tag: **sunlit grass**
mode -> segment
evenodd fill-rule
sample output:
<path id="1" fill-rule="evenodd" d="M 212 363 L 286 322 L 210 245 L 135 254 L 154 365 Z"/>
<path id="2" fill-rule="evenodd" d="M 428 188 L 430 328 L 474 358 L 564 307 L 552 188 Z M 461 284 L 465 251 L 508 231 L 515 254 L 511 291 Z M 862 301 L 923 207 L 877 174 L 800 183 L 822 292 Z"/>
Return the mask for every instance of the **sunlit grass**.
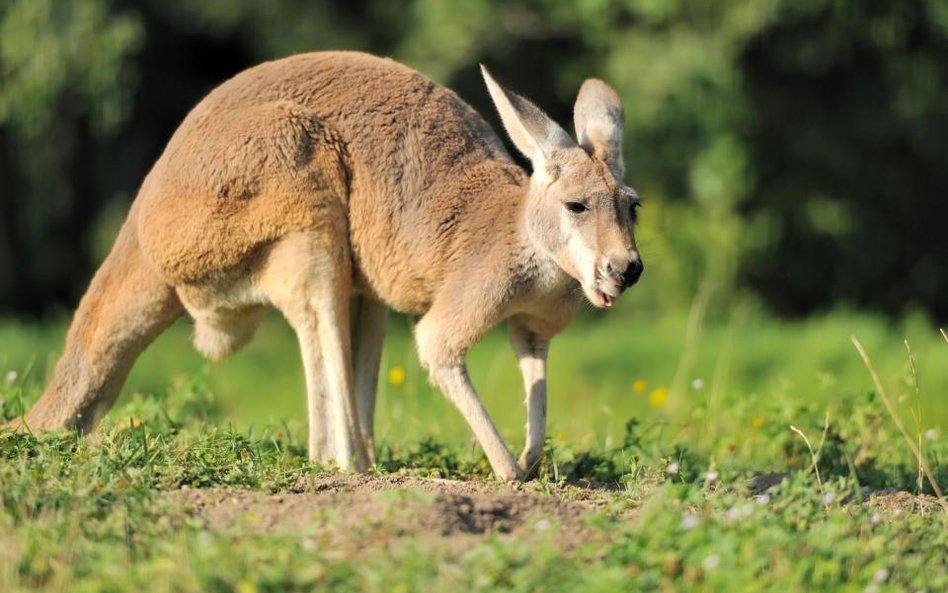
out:
<path id="1" fill-rule="evenodd" d="M 874 362 L 882 381 L 896 402 L 907 402 L 916 395 L 902 340 L 911 340 L 922 395 L 918 410 L 919 433 L 945 433 L 948 426 L 948 348 L 938 330 L 920 317 L 893 323 L 864 315 L 841 312 L 797 322 L 779 321 L 754 312 L 736 323 L 727 319 L 706 321 L 695 349 L 691 370 L 678 391 L 673 389 L 683 347 L 685 316 L 651 317 L 629 305 L 613 314 L 587 314 L 554 340 L 549 361 L 549 434 L 577 448 L 612 448 L 622 441 L 626 422 L 633 418 L 668 442 L 682 442 L 705 452 L 757 458 L 773 453 L 758 444 L 772 432 L 786 430 L 790 422 L 805 423 L 797 411 L 809 409 L 817 426 L 826 412 L 835 421 L 874 388 L 848 338 L 855 334 L 874 354 Z M 250 345 L 227 361 L 211 364 L 200 357 L 189 344 L 191 325 L 183 319 L 157 341 L 138 361 L 124 390 L 123 401 L 163 394 L 182 381 L 197 381 L 211 394 L 224 422 L 244 431 L 279 424 L 299 434 L 305 431 L 305 401 L 303 376 L 295 337 L 282 319 L 270 314 Z M 412 319 L 395 315 L 390 322 L 379 380 L 378 443 L 402 445 L 427 437 L 477 453 L 467 426 L 419 367 L 411 335 Z M 523 442 L 522 384 L 502 326 L 489 333 L 469 357 L 472 379 L 505 438 L 516 446 Z M 39 389 L 61 347 L 65 322 L 42 325 L 7 322 L 0 324 L 0 377 L 13 371 L 24 388 Z M 912 406 L 901 406 L 907 418 Z"/>

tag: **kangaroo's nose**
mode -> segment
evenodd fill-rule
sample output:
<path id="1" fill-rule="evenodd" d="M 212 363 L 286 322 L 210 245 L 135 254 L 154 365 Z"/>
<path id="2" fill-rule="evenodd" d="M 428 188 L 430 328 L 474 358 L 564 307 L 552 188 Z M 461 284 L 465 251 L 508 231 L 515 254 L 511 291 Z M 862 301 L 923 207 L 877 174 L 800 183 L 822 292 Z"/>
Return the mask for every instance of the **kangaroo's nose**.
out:
<path id="1" fill-rule="evenodd" d="M 637 282 L 644 270 L 644 265 L 641 259 L 637 259 L 629 264 L 622 276 L 622 288 L 624 289 L 631 286 Z"/>

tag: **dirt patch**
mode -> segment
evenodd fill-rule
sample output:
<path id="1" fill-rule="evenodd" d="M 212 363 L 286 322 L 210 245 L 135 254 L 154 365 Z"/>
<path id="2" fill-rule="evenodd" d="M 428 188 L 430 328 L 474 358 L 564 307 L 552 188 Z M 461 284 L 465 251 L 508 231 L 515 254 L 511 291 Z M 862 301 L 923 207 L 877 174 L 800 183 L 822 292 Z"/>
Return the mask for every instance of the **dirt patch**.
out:
<path id="1" fill-rule="evenodd" d="M 453 546 L 463 548 L 486 535 L 513 534 L 519 537 L 555 538 L 557 543 L 568 549 L 583 542 L 594 533 L 585 523 L 589 516 L 606 512 L 609 502 L 603 491 L 547 487 L 541 493 L 537 485 L 430 479 L 403 476 L 321 475 L 302 478 L 292 492 L 271 494 L 254 491 L 225 489 L 183 490 L 167 493 L 171 498 L 183 504 L 211 530 L 245 530 L 305 532 L 320 539 L 340 540 L 370 538 L 381 541 L 392 538 L 419 537 L 449 541 Z"/>
<path id="2" fill-rule="evenodd" d="M 866 502 L 868 506 L 887 514 L 898 514 L 904 512 L 918 512 L 924 514 L 936 511 L 941 512 L 941 503 L 937 497 L 926 495 L 918 495 L 903 491 L 880 491 L 868 495 Z"/>

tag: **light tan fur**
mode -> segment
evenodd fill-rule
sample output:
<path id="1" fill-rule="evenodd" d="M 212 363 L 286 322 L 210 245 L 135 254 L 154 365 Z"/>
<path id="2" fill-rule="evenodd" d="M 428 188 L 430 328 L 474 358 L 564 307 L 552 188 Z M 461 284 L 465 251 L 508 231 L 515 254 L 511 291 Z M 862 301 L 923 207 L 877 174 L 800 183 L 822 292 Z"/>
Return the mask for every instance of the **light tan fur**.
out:
<path id="1" fill-rule="evenodd" d="M 532 177 L 513 162 L 487 123 L 453 93 L 394 61 L 352 52 L 327 52 L 295 56 L 248 69 L 214 90 L 190 112 L 145 180 L 119 236 L 76 311 L 63 354 L 42 397 L 17 425 L 37 431 L 64 427 L 91 430 L 113 402 L 132 363 L 149 342 L 185 311 L 195 319 L 195 346 L 212 359 L 228 355 L 250 339 L 266 304 L 279 308 L 298 335 L 306 375 L 311 457 L 358 469 L 371 465 L 374 403 L 387 308 L 422 316 L 415 333 L 421 362 L 470 424 L 498 477 L 512 479 L 529 475 L 542 454 L 546 409 L 546 358 L 550 339 L 569 323 L 582 292 L 595 306 L 607 306 L 642 271 L 632 232 L 636 194 L 622 182 L 622 107 L 615 92 L 599 80 L 584 83 L 576 105 L 577 142 L 529 102 L 502 88 L 484 71 L 485 81 L 513 142 L 534 164 Z M 509 317 L 512 342 L 524 376 L 529 418 L 525 451 L 515 463 L 469 381 L 464 362 L 466 351 L 492 326 Z"/>

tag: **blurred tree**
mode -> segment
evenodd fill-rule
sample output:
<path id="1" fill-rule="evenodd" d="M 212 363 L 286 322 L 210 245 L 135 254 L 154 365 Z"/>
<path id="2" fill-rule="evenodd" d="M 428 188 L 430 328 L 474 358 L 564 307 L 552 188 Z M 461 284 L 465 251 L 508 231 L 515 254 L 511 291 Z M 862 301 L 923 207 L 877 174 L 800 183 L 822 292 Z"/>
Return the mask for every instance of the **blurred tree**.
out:
<path id="1" fill-rule="evenodd" d="M 126 117 L 135 74 L 126 65 L 141 43 L 142 30 L 136 17 L 111 11 L 109 0 L 9 0 L 0 7 L 0 209 L 0 306 L 37 313 L 53 299 L 71 298 L 77 285 L 87 281 L 88 253 L 83 239 L 98 209 L 95 138 L 115 131 Z"/>
<path id="2" fill-rule="evenodd" d="M 941 320 L 948 319 L 948 200 L 944 199 L 948 182 L 948 4 L 942 0 L 865 1 L 859 0 L 826 0 L 797 4 L 788 2 L 758 42 L 747 47 L 741 60 L 753 125 L 745 137 L 756 179 L 753 195 L 745 209 L 763 235 L 745 264 L 745 278 L 778 311 L 799 314 L 840 301 L 895 312 L 910 306 L 926 308 Z"/>
<path id="3" fill-rule="evenodd" d="M 753 286 L 777 310 L 799 314 L 842 301 L 893 311 L 915 304 L 948 318 L 948 294 L 942 262 L 948 261 L 948 237 L 937 228 L 946 213 L 939 189 L 945 185 L 948 126 L 946 87 L 948 9 L 943 1 L 775 0 L 579 0 L 568 4 L 554 0 L 444 2 L 440 0 L 243 0 L 0 0 L 0 255 L 0 309 L 41 311 L 52 303 L 74 301 L 90 274 L 89 228 L 108 202 L 126 204 L 182 116 L 212 87 L 250 64 L 296 52 L 339 47 L 392 55 L 455 89 L 500 129 L 475 65 L 488 62 L 499 78 L 535 100 L 559 122 L 571 122 L 571 103 L 583 78 L 598 75 L 616 86 L 626 103 L 628 178 L 647 198 L 642 231 L 646 256 L 660 255 L 648 273 L 656 306 L 678 308 L 689 303 L 701 285 L 722 305 L 743 285 Z"/>

